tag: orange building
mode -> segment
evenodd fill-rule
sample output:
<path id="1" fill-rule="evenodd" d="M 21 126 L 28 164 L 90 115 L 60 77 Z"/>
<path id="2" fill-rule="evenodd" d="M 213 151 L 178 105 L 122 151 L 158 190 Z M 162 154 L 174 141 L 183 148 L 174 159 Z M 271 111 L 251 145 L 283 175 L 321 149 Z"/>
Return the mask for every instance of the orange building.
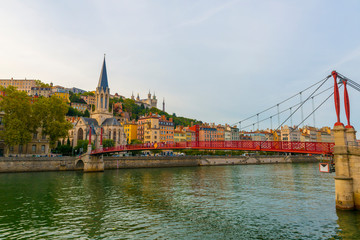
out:
<path id="1" fill-rule="evenodd" d="M 217 141 L 217 129 L 213 126 L 205 124 L 199 127 L 199 141 Z"/>
<path id="2" fill-rule="evenodd" d="M 216 128 L 216 141 L 225 141 L 225 126 L 219 125 L 217 125 Z"/>

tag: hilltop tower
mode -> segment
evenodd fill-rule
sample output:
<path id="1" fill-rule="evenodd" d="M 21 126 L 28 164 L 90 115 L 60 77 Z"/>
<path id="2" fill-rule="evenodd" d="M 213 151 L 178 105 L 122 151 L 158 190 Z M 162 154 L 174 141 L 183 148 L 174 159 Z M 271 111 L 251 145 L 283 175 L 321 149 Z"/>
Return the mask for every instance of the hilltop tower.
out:
<path id="1" fill-rule="evenodd" d="M 163 98 L 163 107 L 162 111 L 165 112 L 165 98 Z"/>

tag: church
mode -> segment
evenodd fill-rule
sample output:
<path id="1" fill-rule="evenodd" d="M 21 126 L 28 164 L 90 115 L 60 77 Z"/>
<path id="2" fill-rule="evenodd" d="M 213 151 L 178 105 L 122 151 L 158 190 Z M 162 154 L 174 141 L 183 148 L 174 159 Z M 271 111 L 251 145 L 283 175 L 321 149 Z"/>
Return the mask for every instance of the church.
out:
<path id="1" fill-rule="evenodd" d="M 76 123 L 70 133 L 70 137 L 72 134 L 73 140 L 73 146 L 77 146 L 79 140 L 88 140 L 89 136 L 89 131 L 91 128 L 91 141 L 93 145 L 94 143 L 96 149 L 100 148 L 100 144 L 101 132 L 102 134 L 102 139 L 113 139 L 115 146 L 126 145 L 126 138 L 123 127 L 117 120 L 113 115 L 113 110 L 110 111 L 109 102 L 110 94 L 110 90 L 108 85 L 108 81 L 106 67 L 105 56 L 98 84 L 95 94 L 95 109 L 90 112 L 90 118 L 80 117 Z"/>

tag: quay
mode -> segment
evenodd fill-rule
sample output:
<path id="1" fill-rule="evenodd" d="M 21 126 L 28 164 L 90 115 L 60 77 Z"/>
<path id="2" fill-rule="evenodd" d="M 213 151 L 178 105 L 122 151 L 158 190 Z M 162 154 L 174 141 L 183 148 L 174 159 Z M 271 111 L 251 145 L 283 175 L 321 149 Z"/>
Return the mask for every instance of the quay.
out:
<path id="1" fill-rule="evenodd" d="M 255 155 L 253 156 L 152 156 L 114 157 L 103 157 L 104 166 L 104 170 L 113 169 L 140 168 L 152 168 L 175 167 L 208 166 L 225 165 L 267 164 L 288 163 L 299 163 L 318 162 L 318 157 L 313 156 L 291 155 Z M 84 171 L 84 161 L 78 157 L 42 157 L 38 158 L 30 157 L 4 157 L 0 159 L 0 173 L 19 172 L 61 171 Z"/>

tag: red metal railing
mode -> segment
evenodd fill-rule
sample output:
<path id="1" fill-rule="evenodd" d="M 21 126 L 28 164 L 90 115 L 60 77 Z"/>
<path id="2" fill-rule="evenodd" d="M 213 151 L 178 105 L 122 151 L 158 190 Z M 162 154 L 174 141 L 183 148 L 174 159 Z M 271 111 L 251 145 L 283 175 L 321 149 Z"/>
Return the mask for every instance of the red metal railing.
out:
<path id="1" fill-rule="evenodd" d="M 314 142 L 292 142 L 270 141 L 213 141 L 209 142 L 201 141 L 199 142 L 183 142 L 161 143 L 155 143 L 157 144 L 150 143 L 138 144 L 104 148 L 102 150 L 98 149 L 91 152 L 91 154 L 99 154 L 106 153 L 127 151 L 134 150 L 152 150 L 156 149 L 163 150 L 189 149 L 210 150 L 233 150 L 256 151 L 264 151 L 281 152 L 298 153 L 321 154 L 332 154 L 334 145 L 334 143 Z"/>

